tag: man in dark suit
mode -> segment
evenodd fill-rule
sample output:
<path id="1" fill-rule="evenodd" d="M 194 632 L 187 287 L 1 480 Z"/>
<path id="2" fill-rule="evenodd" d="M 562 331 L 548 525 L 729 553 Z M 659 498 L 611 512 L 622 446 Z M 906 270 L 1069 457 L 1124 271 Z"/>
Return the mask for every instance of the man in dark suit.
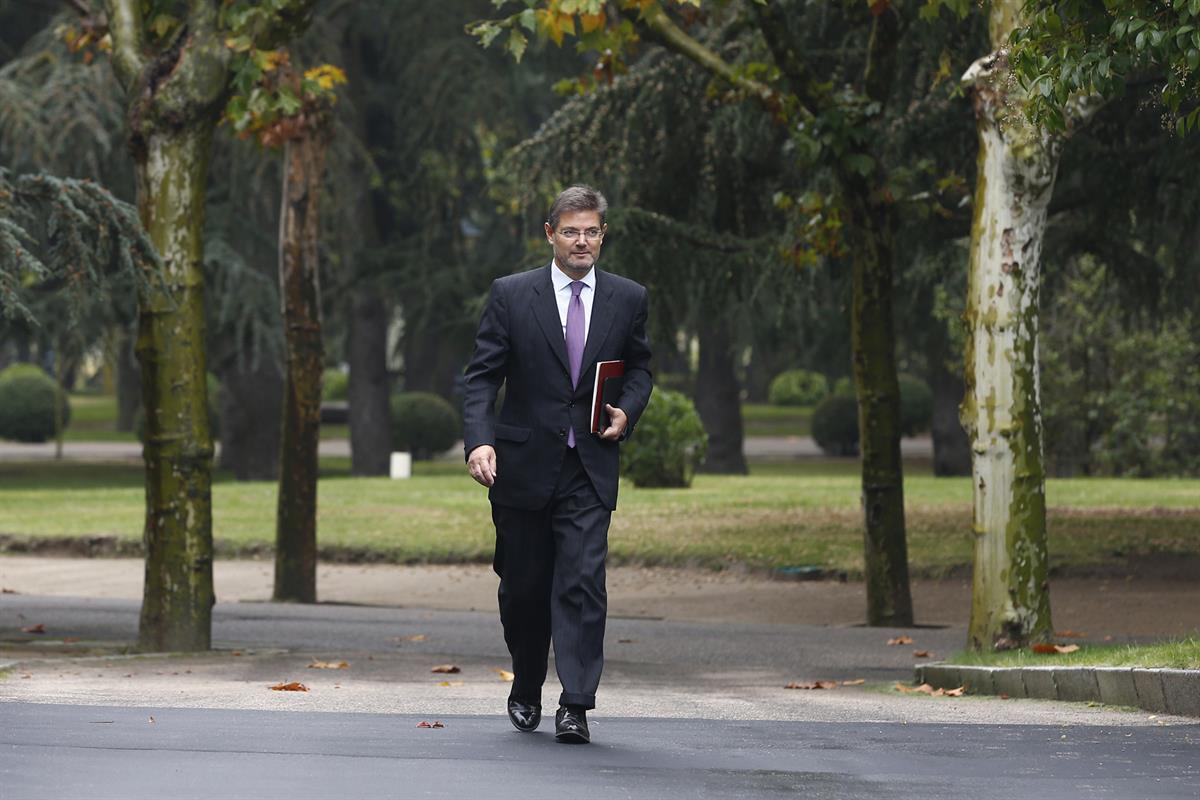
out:
<path id="1" fill-rule="evenodd" d="M 651 395 L 650 351 L 646 335 L 647 292 L 640 284 L 595 268 L 605 233 L 606 199 L 594 189 L 576 185 L 559 194 L 550 211 L 544 230 L 554 255 L 550 265 L 495 280 L 478 328 L 474 352 L 465 373 L 464 442 L 469 473 L 489 491 L 497 537 L 494 567 L 500 578 L 498 606 L 515 676 L 508 701 L 508 714 L 516 729 L 528 732 L 539 726 L 549 647 L 553 640 L 557 673 L 563 688 L 556 717 L 556 739 L 583 744 L 591 740 L 585 712 L 593 708 L 602 668 L 606 612 L 605 563 L 610 515 L 616 507 L 620 442 L 631 433 Z M 624 360 L 625 380 L 616 404 L 605 406 L 609 419 L 598 434 L 590 433 L 592 392 L 597 361 Z M 506 393 L 498 419 L 494 407 L 502 384 Z"/>

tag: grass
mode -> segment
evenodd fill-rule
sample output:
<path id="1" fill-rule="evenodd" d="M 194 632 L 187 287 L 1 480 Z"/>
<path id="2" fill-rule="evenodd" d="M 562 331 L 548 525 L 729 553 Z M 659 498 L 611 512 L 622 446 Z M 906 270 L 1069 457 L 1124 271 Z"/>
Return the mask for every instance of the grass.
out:
<path id="1" fill-rule="evenodd" d="M 855 460 L 814 459 L 753 465 L 750 477 L 699 475 L 691 489 L 639 489 L 624 483 L 610 533 L 610 551 L 614 562 L 719 567 L 739 565 L 765 569 L 810 564 L 858 577 L 862 571 L 861 517 L 857 468 Z M 349 478 L 347 459 L 323 459 L 318 504 L 320 543 L 324 549 L 395 562 L 489 561 L 494 537 L 485 491 L 469 479 L 459 462 L 417 462 L 413 479 Z M 1200 482 L 1179 480 L 1051 479 L 1048 483 L 1051 565 L 1075 568 L 1118 567 L 1132 557 L 1155 554 L 1200 555 Z M 0 463 L 0 532 L 24 539 L 108 535 L 133 543 L 141 538 L 144 497 L 140 467 L 42 463 Z M 934 478 L 925 465 L 912 464 L 905 485 L 910 568 L 915 575 L 940 575 L 969 567 L 972 557 L 970 479 Z M 226 556 L 268 548 L 274 539 L 276 485 L 271 482 L 238 483 L 218 473 L 213 490 L 214 536 Z"/>
<path id="2" fill-rule="evenodd" d="M 787 407 L 762 404 L 744 403 L 742 409 L 745 436 L 810 436 L 810 421 L 813 408 L 805 407 Z"/>
<path id="3" fill-rule="evenodd" d="M 70 398 L 71 418 L 63 437 L 65 442 L 137 442 L 137 435 L 133 432 L 125 432 L 116 430 L 117 408 L 117 397 L 110 395 L 72 394 Z M 334 439 L 347 439 L 350 435 L 346 424 L 322 426 L 320 435 L 323 440 Z"/>
<path id="4" fill-rule="evenodd" d="M 1081 645 L 1078 651 L 1066 654 L 1041 655 L 1028 650 L 1018 650 L 989 653 L 961 652 L 952 657 L 948 662 L 960 665 L 1006 667 L 1041 666 L 1099 666 L 1155 668 L 1200 669 L 1200 639 L 1190 638 L 1143 645 Z"/>

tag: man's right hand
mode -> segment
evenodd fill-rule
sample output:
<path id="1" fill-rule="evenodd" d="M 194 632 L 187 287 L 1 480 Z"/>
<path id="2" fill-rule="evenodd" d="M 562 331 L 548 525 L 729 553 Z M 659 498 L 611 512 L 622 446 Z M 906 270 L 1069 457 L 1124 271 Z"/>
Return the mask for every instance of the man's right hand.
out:
<path id="1" fill-rule="evenodd" d="M 497 474 L 496 453 L 492 445 L 480 445 L 471 451 L 467 460 L 467 467 L 470 474 L 477 482 L 484 486 L 490 487 L 494 484 Z"/>

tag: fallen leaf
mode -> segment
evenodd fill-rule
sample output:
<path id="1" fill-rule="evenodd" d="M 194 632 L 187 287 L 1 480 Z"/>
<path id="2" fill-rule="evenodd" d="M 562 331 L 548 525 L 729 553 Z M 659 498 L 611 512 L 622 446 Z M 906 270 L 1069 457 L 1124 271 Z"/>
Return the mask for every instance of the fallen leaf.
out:
<path id="1" fill-rule="evenodd" d="M 434 666 L 431 670 L 432 673 L 445 674 L 455 674 L 461 671 L 458 665 L 448 664 Z"/>
<path id="2" fill-rule="evenodd" d="M 155 719 L 153 716 L 149 716 L 148 720 L 149 724 L 155 724 Z"/>
<path id="3" fill-rule="evenodd" d="M 295 681 L 287 683 L 281 683 L 268 687 L 272 690 L 279 691 L 304 692 L 308 692 L 310 689 L 303 684 Z"/>
<path id="4" fill-rule="evenodd" d="M 407 641 L 408 642 L 421 642 L 427 639 L 427 634 L 415 634 L 401 637 L 396 637 L 397 642 Z"/>
<path id="5" fill-rule="evenodd" d="M 897 682 L 894 687 L 898 691 L 905 693 L 919 693 L 932 695 L 934 691 L 933 687 L 926 683 L 924 683 L 918 686 L 907 686 Z"/>
<path id="6" fill-rule="evenodd" d="M 350 665 L 346 661 L 334 662 L 328 662 L 315 660 L 307 666 L 311 669 L 348 669 Z"/>
<path id="7" fill-rule="evenodd" d="M 927 658 L 931 657 L 930 651 L 924 650 L 913 650 L 913 656 L 917 658 Z"/>
<path id="8" fill-rule="evenodd" d="M 502 681 L 509 682 L 513 682 L 515 678 L 514 673 L 503 669 L 495 668 L 494 670 L 499 676 Z"/>
<path id="9" fill-rule="evenodd" d="M 963 696 L 965 688 L 960 686 L 959 688 L 945 690 L 945 695 L 952 697 L 958 697 Z"/>
<path id="10" fill-rule="evenodd" d="M 819 681 L 805 683 L 791 682 L 783 688 L 788 689 L 817 690 L 822 689 L 834 689 L 839 685 L 837 681 Z"/>
<path id="11" fill-rule="evenodd" d="M 1087 634 L 1083 632 L 1078 632 L 1071 630 L 1065 630 L 1063 631 L 1056 631 L 1055 636 L 1059 638 L 1086 638 Z"/>
<path id="12" fill-rule="evenodd" d="M 908 645 L 913 643 L 912 638 L 906 635 L 902 635 L 888 640 L 886 644 L 890 646 L 903 645 Z"/>
<path id="13" fill-rule="evenodd" d="M 1065 654 L 1075 652 L 1080 649 L 1079 645 L 1061 645 L 1046 643 L 1039 643 L 1032 645 L 1031 649 L 1034 653 L 1043 654 Z"/>
<path id="14" fill-rule="evenodd" d="M 240 651 L 232 651 L 231 655 L 235 657 L 239 657 L 243 655 L 244 654 Z"/>
<path id="15" fill-rule="evenodd" d="M 626 638 L 624 639 L 618 639 L 618 643 L 634 643 L 635 640 Z"/>
<path id="16" fill-rule="evenodd" d="M 864 685 L 866 681 L 860 678 L 841 682 L 841 686 L 853 686 Z"/>
<path id="17" fill-rule="evenodd" d="M 39 623 L 39 624 L 28 626 L 21 629 L 23 633 L 40 634 L 45 634 L 45 629 L 44 624 Z"/>
<path id="18" fill-rule="evenodd" d="M 0 594 L 17 594 L 19 593 L 15 590 L 6 587 L 1 589 L 0 590 Z"/>
<path id="19" fill-rule="evenodd" d="M 431 724 L 426 721 L 422 721 L 416 726 L 419 728 L 426 728 L 430 729 L 439 728 L 444 728 L 445 726 L 442 722 L 436 721 Z"/>
<path id="20" fill-rule="evenodd" d="M 464 681 L 444 681 L 439 682 L 438 686 L 445 687 L 449 687 L 460 686 L 464 685 Z"/>
<path id="21" fill-rule="evenodd" d="M 1010 699 L 1010 696 L 1002 693 L 1002 694 L 998 695 L 999 699 L 1003 700 L 1007 700 Z"/>

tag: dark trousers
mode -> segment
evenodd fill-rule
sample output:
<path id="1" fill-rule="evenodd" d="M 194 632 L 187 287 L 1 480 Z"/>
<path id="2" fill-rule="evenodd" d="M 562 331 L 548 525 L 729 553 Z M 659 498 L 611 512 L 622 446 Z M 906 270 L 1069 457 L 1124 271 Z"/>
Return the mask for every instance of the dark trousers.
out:
<path id="1" fill-rule="evenodd" d="M 523 702 L 541 704 L 541 688 L 546 678 L 549 647 L 553 640 L 557 674 L 564 689 L 559 703 L 592 709 L 603 666 L 603 644 L 606 616 L 605 560 L 611 512 L 602 505 L 574 449 L 568 449 L 551 501 L 544 509 L 531 511 L 492 504 L 492 514 L 497 533 L 494 569 L 501 579 L 498 594 L 500 615 L 515 677 L 510 696 Z"/>

